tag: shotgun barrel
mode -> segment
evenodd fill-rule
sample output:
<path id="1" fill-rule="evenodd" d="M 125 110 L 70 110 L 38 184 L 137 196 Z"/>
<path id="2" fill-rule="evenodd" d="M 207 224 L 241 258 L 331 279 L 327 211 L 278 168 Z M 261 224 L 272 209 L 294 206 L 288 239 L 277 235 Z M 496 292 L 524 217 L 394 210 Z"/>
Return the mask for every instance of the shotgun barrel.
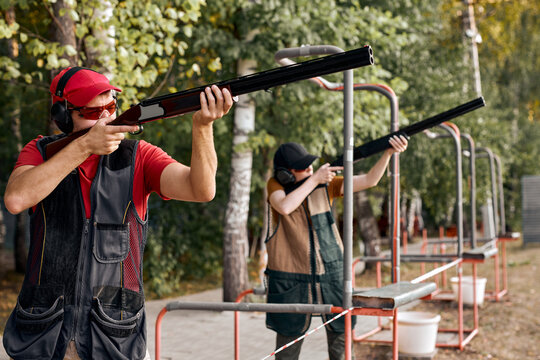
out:
<path id="1" fill-rule="evenodd" d="M 478 98 L 441 113 L 429 118 L 412 124 L 399 130 L 354 148 L 353 151 L 353 162 L 357 161 L 383 151 L 391 147 L 389 140 L 392 136 L 399 135 L 403 135 L 409 137 L 422 131 L 470 112 L 486 105 L 483 97 Z M 330 166 L 343 166 L 343 155 L 340 155 L 337 159 L 332 162 Z"/>
<path id="2" fill-rule="evenodd" d="M 237 96 L 260 90 L 267 90 L 273 87 L 311 78 L 348 70 L 373 64 L 373 53 L 370 45 L 360 48 L 309 60 L 286 66 L 272 69 L 216 83 L 144 100 L 128 109 L 109 124 L 114 125 L 137 125 L 156 120 L 181 115 L 201 109 L 199 94 L 208 86 L 217 85 L 220 89 L 227 88 L 233 96 Z M 90 129 L 86 129 L 68 135 L 47 145 L 45 155 L 49 158 L 75 139 L 86 133 Z"/>

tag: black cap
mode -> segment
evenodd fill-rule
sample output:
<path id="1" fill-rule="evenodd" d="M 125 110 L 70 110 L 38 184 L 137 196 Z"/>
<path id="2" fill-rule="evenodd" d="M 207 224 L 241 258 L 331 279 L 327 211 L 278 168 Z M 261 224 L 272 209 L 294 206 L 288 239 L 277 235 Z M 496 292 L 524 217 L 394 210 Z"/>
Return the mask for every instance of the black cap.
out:
<path id="1" fill-rule="evenodd" d="M 292 143 L 286 143 L 281 145 L 276 152 L 274 158 L 274 168 L 282 167 L 287 169 L 302 170 L 308 168 L 317 157 L 308 153 L 304 147 L 299 144 L 291 142 Z"/>

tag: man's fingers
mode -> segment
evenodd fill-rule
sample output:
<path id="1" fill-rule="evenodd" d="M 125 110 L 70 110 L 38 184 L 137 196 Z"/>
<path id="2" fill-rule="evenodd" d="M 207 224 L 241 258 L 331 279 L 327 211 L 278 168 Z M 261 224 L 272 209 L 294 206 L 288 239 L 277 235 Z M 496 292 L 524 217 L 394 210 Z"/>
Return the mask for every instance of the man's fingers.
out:
<path id="1" fill-rule="evenodd" d="M 223 88 L 222 92 L 224 97 L 225 109 L 224 107 L 225 112 L 228 112 L 232 106 L 233 104 L 233 98 L 231 95 L 231 94 L 228 89 L 224 88 Z"/>
<path id="2" fill-rule="evenodd" d="M 389 140 L 389 142 L 396 151 L 401 152 L 405 151 L 406 150 L 408 145 L 408 140 L 402 135 L 398 135 L 400 136 L 392 136 Z"/>
<path id="3" fill-rule="evenodd" d="M 139 130 L 139 126 L 137 125 L 111 125 L 110 128 L 116 133 L 136 132 Z"/>
<path id="4" fill-rule="evenodd" d="M 216 101 L 211 88 L 210 87 L 206 87 L 205 90 L 205 92 L 207 99 L 208 110 L 212 113 L 215 111 L 216 105 Z"/>
<path id="5" fill-rule="evenodd" d="M 216 99 L 216 109 L 223 109 L 223 105 L 224 101 L 222 92 L 220 88 L 218 86 L 214 85 L 212 86 L 212 90 Z"/>
<path id="6" fill-rule="evenodd" d="M 201 92 L 200 95 L 200 97 L 201 111 L 206 112 L 204 111 L 208 111 L 208 102 L 206 97 L 205 92 Z"/>

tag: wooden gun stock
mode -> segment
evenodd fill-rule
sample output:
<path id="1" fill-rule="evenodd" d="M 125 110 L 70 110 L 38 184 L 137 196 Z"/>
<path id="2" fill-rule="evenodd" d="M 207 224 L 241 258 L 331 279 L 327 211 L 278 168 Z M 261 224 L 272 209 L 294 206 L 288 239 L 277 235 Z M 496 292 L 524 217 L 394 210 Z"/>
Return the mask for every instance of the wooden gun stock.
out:
<path id="1" fill-rule="evenodd" d="M 441 113 L 429 118 L 412 124 L 395 132 L 389 134 L 354 148 L 353 158 L 353 162 L 357 161 L 383 151 L 391 147 L 389 140 L 392 136 L 399 135 L 403 135 L 409 137 L 422 131 L 440 124 L 477 109 L 486 105 L 483 97 L 481 97 Z M 343 166 L 343 154 L 331 163 L 331 166 Z"/>
<path id="2" fill-rule="evenodd" d="M 241 77 L 182 91 L 145 100 L 125 111 L 109 124 L 114 125 L 138 125 L 155 120 L 176 116 L 199 110 L 201 108 L 199 94 L 208 86 L 217 85 L 220 89 L 227 88 L 233 97 L 260 90 L 266 90 L 273 87 L 311 78 L 361 67 L 373 64 L 373 54 L 370 45 L 365 47 L 314 59 Z M 90 130 L 85 129 L 62 138 L 47 145 L 46 150 L 47 159 L 51 157 L 72 141 Z"/>

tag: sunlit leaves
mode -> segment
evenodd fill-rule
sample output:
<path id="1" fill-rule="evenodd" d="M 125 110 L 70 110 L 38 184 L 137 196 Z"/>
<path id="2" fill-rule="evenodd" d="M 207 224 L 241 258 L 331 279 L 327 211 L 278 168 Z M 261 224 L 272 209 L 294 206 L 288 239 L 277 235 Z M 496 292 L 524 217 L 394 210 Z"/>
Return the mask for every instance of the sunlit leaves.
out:
<path id="1" fill-rule="evenodd" d="M 11 24 L 7 24 L 5 20 L 4 19 L 0 19 L 0 39 L 3 38 L 10 38 L 15 34 L 16 34 L 19 29 L 19 24 L 15 23 Z"/>
<path id="2" fill-rule="evenodd" d="M 18 22 L 8 26 L 4 20 L 0 18 L 0 38 L 9 38 L 16 34 L 20 37 L 25 52 L 32 56 L 36 67 L 46 69 L 58 69 L 69 65 L 63 57 L 78 55 L 82 61 L 79 65 L 96 67 L 114 72 L 116 84 L 124 89 L 131 86 L 136 88 L 131 91 L 124 91 L 124 95 L 133 93 L 134 97 L 127 99 L 130 103 L 138 101 L 144 93 L 137 90 L 137 87 L 151 87 L 163 75 L 168 71 L 170 62 L 161 60 L 165 58 L 183 56 L 188 46 L 187 41 L 192 35 L 192 23 L 200 17 L 203 0 L 177 1 L 139 1 L 133 0 L 123 1 L 111 0 L 107 1 L 89 0 L 81 1 L 64 1 L 66 7 L 60 10 L 60 16 L 67 15 L 76 22 L 74 31 L 78 41 L 78 47 L 61 47 L 48 40 L 47 27 L 43 27 L 43 34 L 34 33 L 35 26 L 27 26 L 21 30 Z M 51 2 L 30 4 L 30 10 L 24 20 L 34 23 L 50 23 Z M 216 72 L 219 68 L 219 60 L 212 59 L 212 67 Z M 91 52 L 92 63 L 87 65 L 83 63 L 89 59 L 87 51 Z M 17 77 L 21 74 L 13 71 L 7 73 Z M 110 44 L 105 36 L 113 40 L 114 48 Z M 26 6 L 24 2 L 18 2 L 21 9 Z"/>

